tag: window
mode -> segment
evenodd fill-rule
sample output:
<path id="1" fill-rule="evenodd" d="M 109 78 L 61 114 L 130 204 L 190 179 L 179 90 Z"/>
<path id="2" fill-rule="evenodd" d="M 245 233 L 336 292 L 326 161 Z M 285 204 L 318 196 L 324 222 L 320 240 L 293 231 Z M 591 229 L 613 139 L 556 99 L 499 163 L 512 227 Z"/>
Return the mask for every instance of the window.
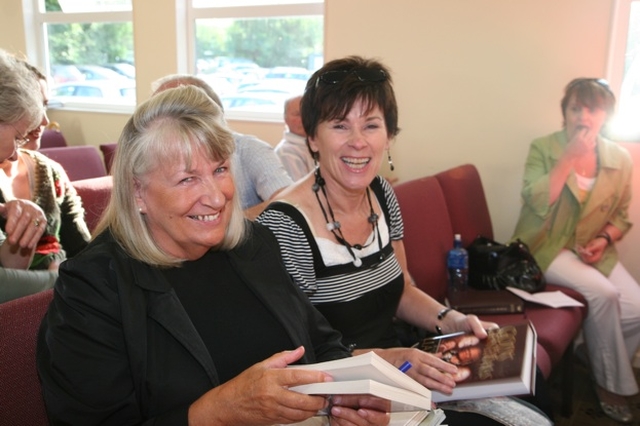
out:
<path id="1" fill-rule="evenodd" d="M 50 75 L 51 95 L 50 106 L 70 108 L 78 107 L 85 110 L 95 108 L 102 110 L 113 109 L 117 111 L 130 110 L 135 103 L 135 71 L 133 51 L 132 8 L 131 0 L 22 0 L 31 4 L 26 10 L 33 10 L 33 18 L 36 23 L 34 43 L 42 62 L 38 65 Z"/>
<path id="2" fill-rule="evenodd" d="M 189 10 L 190 58 L 195 74 L 207 81 L 221 98 L 227 118 L 262 120 L 282 120 L 284 99 L 303 93 L 306 82 L 313 72 L 323 64 L 323 2 L 308 0 L 192 0 L 192 6 Z"/>
<path id="3" fill-rule="evenodd" d="M 183 64 L 188 71 L 205 79 L 223 99 L 227 117 L 257 120 L 282 120 L 284 99 L 302 93 L 308 77 L 323 64 L 323 21 L 324 5 L 322 0 L 174 0 L 177 8 L 186 12 L 182 27 L 186 29 L 186 34 L 175 34 L 189 63 Z M 41 63 L 37 64 L 51 75 L 51 89 L 55 96 L 50 102 L 51 107 L 109 110 L 129 113 L 135 102 L 135 68 L 133 50 L 132 0 L 22 0 L 37 30 L 28 34 Z"/>
<path id="4" fill-rule="evenodd" d="M 617 112 L 611 123 L 611 137 L 617 140 L 629 140 L 640 141 L 640 7 L 640 0 L 618 0 L 615 5 L 612 43 L 610 51 L 609 77 L 613 88 L 617 95 Z"/>

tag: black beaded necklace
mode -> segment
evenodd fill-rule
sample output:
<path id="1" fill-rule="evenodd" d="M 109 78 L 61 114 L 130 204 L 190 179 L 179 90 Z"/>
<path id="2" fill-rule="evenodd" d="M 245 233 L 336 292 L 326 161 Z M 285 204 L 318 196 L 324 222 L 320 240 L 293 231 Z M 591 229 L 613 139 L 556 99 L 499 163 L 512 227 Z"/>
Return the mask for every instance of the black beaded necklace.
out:
<path id="1" fill-rule="evenodd" d="M 374 211 L 371 200 L 369 187 L 366 188 L 367 199 L 370 209 L 370 214 L 367 220 L 371 225 L 372 229 L 372 237 L 371 241 L 367 242 L 364 245 L 358 244 L 351 245 L 345 238 L 341 230 L 341 226 L 340 222 L 336 220 L 325 189 L 325 182 L 320 173 L 319 167 L 315 168 L 315 183 L 311 185 L 326 222 L 326 227 L 334 236 L 336 240 L 346 248 L 353 259 L 353 264 L 357 267 L 362 266 L 362 260 L 354 254 L 353 249 L 361 250 L 370 246 L 377 239 L 380 252 L 382 254 L 382 246 L 380 234 L 378 226 L 378 216 Z M 327 207 L 326 211 L 318 193 L 322 191 Z"/>

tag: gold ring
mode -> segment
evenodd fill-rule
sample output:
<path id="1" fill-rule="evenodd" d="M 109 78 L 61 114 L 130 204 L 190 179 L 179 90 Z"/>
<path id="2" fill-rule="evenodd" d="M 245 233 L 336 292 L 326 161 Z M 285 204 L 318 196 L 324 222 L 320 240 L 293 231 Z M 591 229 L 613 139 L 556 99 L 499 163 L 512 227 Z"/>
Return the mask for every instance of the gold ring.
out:
<path id="1" fill-rule="evenodd" d="M 39 227 L 40 222 L 39 219 L 35 219 L 34 222 L 35 227 Z"/>

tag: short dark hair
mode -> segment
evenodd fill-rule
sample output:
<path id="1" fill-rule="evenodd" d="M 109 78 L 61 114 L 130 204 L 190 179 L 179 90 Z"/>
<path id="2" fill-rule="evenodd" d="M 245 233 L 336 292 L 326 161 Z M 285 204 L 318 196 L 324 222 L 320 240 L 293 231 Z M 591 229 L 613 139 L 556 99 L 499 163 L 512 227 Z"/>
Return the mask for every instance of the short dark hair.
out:
<path id="1" fill-rule="evenodd" d="M 564 97 L 562 98 L 561 105 L 563 119 L 566 119 L 565 115 L 566 109 L 571 99 L 575 96 L 576 101 L 580 104 L 590 108 L 601 108 L 606 112 L 608 117 L 612 117 L 615 107 L 615 96 L 611 90 L 607 81 L 603 79 L 593 78 L 576 78 L 569 83 L 565 88 Z"/>
<path id="2" fill-rule="evenodd" d="M 395 137 L 400 130 L 398 126 L 398 109 L 389 69 L 377 60 L 367 59 L 357 56 L 350 56 L 340 59 L 330 61 L 312 75 L 308 81 L 301 102 L 301 117 L 306 134 L 310 137 L 315 137 L 320 122 L 344 118 L 352 108 L 355 102 L 361 100 L 366 104 L 368 112 L 376 106 L 383 112 L 389 138 Z M 386 78 L 374 81 L 364 81 L 358 77 L 358 71 L 371 71 L 381 71 Z M 345 72 L 344 77 L 337 83 L 328 83 L 321 79 L 327 72 Z"/>

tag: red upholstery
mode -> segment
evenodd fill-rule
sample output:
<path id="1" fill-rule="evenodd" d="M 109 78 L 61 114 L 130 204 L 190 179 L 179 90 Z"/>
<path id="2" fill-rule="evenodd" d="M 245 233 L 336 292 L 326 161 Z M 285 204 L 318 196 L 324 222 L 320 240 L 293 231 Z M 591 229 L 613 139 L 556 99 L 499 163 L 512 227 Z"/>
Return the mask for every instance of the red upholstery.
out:
<path id="1" fill-rule="evenodd" d="M 72 146 L 40 149 L 40 152 L 46 155 L 57 162 L 60 163 L 67 173 L 71 181 L 103 176 L 107 174 L 104 162 L 95 146 L 83 145 L 81 146 Z"/>
<path id="2" fill-rule="evenodd" d="M 453 241 L 453 234 L 444 196 L 436 177 L 430 176 L 397 185 L 394 189 L 399 202 L 404 222 L 404 241 L 408 266 L 412 276 L 418 287 L 438 300 L 444 300 L 446 293 L 446 285 L 438 285 L 434 283 L 446 283 L 447 279 L 446 268 L 442 267 L 446 261 L 445 257 Z"/>
<path id="3" fill-rule="evenodd" d="M 44 426 L 49 424 L 47 418 L 41 388 L 36 369 L 36 338 L 41 321 L 53 296 L 53 289 L 44 291 L 0 304 L 0 426 L 13 426 L 17 425 Z"/>
<path id="4" fill-rule="evenodd" d="M 110 173 L 111 167 L 115 154 L 117 147 L 117 143 L 110 143 L 106 144 L 102 144 L 98 146 L 103 155 L 105 165 L 107 173 Z"/>
<path id="5" fill-rule="evenodd" d="M 44 148 L 63 147 L 67 146 L 66 140 L 62 133 L 58 130 L 52 129 L 45 129 L 42 135 L 41 140 L 40 149 Z"/>
<path id="6" fill-rule="evenodd" d="M 465 164 L 439 173 L 435 175 L 441 186 L 449 211 L 451 223 L 454 232 L 462 235 L 463 246 L 468 246 L 478 234 L 493 239 L 493 230 L 489 211 L 480 177 L 476 168 L 470 164 Z"/>
<path id="7" fill-rule="evenodd" d="M 107 204 L 112 190 L 112 176 L 101 176 L 103 177 L 92 178 L 74 181 L 72 183 L 82 200 L 85 211 L 85 222 L 92 233 L 101 216 L 103 211 Z"/>

